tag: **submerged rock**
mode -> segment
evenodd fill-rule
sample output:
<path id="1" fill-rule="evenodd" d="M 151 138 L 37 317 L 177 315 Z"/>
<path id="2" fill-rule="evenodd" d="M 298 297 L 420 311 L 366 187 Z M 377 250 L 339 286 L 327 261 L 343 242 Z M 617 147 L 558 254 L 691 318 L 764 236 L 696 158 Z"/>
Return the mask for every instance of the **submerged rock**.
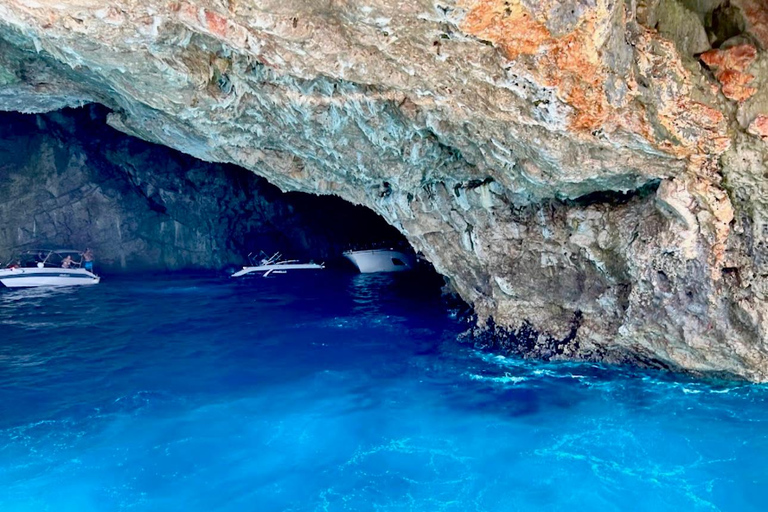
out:
<path id="1" fill-rule="evenodd" d="M 108 122 L 118 129 L 209 161 L 233 163 L 251 170 L 283 189 L 335 195 L 378 212 L 422 251 L 477 313 L 480 326 L 491 324 L 515 333 L 524 327 L 548 339 L 570 341 L 557 357 L 655 361 L 664 366 L 768 381 L 767 239 L 765 144 L 755 121 L 767 111 L 762 14 L 755 2 L 621 1 L 483 0 L 335 2 L 207 0 L 119 0 L 107 6 L 95 1 L 8 0 L 0 8 L 0 109 L 39 112 L 96 101 L 113 109 Z M 727 40 L 735 37 L 755 50 L 753 59 L 731 70 Z M 669 24 L 669 12 L 685 24 Z"/>

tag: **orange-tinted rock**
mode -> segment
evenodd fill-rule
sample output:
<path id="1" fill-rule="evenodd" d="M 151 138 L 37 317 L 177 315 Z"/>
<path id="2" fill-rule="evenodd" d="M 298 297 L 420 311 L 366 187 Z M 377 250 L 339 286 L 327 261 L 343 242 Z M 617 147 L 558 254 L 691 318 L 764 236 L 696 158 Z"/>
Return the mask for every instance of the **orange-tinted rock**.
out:
<path id="1" fill-rule="evenodd" d="M 604 74 L 601 70 L 597 50 L 592 37 L 595 31 L 594 23 L 585 17 L 573 32 L 560 37 L 553 36 L 541 20 L 536 19 L 520 2 L 499 0 L 464 0 L 463 5 L 469 9 L 460 28 L 467 33 L 484 40 L 490 41 L 501 48 L 510 61 L 524 55 L 534 57 L 541 80 L 548 86 L 558 88 L 563 99 L 576 110 L 570 124 L 574 129 L 588 131 L 599 128 L 604 122 L 609 112 L 609 106 L 603 88 Z"/>
<path id="2" fill-rule="evenodd" d="M 177 12 L 179 21 L 192 28 L 208 34 L 220 40 L 226 41 L 233 46 L 243 49 L 247 47 L 248 33 L 247 29 L 235 23 L 229 19 L 218 13 L 209 9 L 201 8 L 193 3 L 187 2 L 182 2 L 172 5 L 171 12 Z"/>
<path id="3" fill-rule="evenodd" d="M 732 2 L 740 7 L 746 22 L 746 32 L 755 37 L 764 49 L 768 49 L 768 4 L 763 0 L 737 0 Z"/>
<path id="4" fill-rule="evenodd" d="M 768 140 L 768 115 L 760 114 L 750 124 L 747 130 L 750 134 L 756 135 L 760 136 L 763 140 Z"/>
<path id="5" fill-rule="evenodd" d="M 212 11 L 205 11 L 205 17 L 207 28 L 213 33 L 222 37 L 226 37 L 227 33 L 227 26 L 228 24 L 226 18 Z"/>
<path id="6" fill-rule="evenodd" d="M 636 83 L 639 78 L 632 73 L 625 78 L 629 92 L 620 104 L 611 103 L 607 91 L 607 84 L 615 74 L 605 50 L 605 18 L 611 16 L 604 6 L 585 10 L 568 33 L 555 35 L 548 30 L 546 24 L 557 3 L 547 2 L 534 14 L 518 0 L 465 0 L 460 4 L 468 10 L 461 27 L 464 32 L 495 44 L 511 60 L 516 60 L 536 78 L 537 82 L 558 91 L 558 97 L 574 109 L 569 121 L 570 130 L 588 136 L 597 130 L 624 130 L 641 136 L 657 148 L 677 156 L 695 160 L 695 166 L 700 167 L 702 162 L 719 154 L 728 147 L 723 115 L 688 96 L 691 88 L 688 72 L 682 65 L 673 44 L 652 30 L 641 29 L 633 44 L 643 81 L 658 79 L 654 94 L 655 108 L 649 111 L 641 106 L 648 103 L 647 97 L 633 104 L 632 100 L 648 93 L 640 91 Z M 746 49 L 729 55 L 737 67 L 744 61 L 754 60 L 754 53 L 750 58 Z M 741 76 L 731 84 L 742 88 L 731 93 L 742 95 L 751 92 Z M 664 126 L 666 134 L 653 127 Z M 706 156 L 695 156 L 702 151 Z"/>
<path id="7" fill-rule="evenodd" d="M 635 47 L 638 53 L 638 73 L 643 79 L 654 83 L 653 96 L 642 98 L 642 103 L 652 101 L 656 106 L 652 114 L 647 110 L 642 111 L 649 133 L 634 129 L 634 133 L 641 133 L 665 152 L 688 159 L 690 169 L 700 173 L 711 168 L 716 157 L 728 148 L 730 143 L 726 133 L 726 121 L 721 112 L 699 101 L 695 101 L 690 97 L 691 85 L 688 73 L 676 54 L 675 46 L 672 42 L 661 39 L 652 30 L 643 30 L 636 40 Z M 671 137 L 661 138 L 651 125 L 661 125 Z"/>
<path id="8" fill-rule="evenodd" d="M 757 89 L 750 86 L 755 76 L 746 71 L 755 60 L 757 53 L 755 47 L 747 43 L 724 49 L 713 49 L 701 55 L 701 59 L 708 67 L 714 71 L 716 79 L 721 83 L 723 94 L 730 99 L 741 102 L 754 95 Z"/>
<path id="9" fill-rule="evenodd" d="M 756 49 L 752 44 L 744 43 L 724 49 L 716 49 L 708 51 L 701 55 L 701 60 L 711 68 L 725 68 L 742 72 L 746 70 L 755 60 L 757 53 Z"/>

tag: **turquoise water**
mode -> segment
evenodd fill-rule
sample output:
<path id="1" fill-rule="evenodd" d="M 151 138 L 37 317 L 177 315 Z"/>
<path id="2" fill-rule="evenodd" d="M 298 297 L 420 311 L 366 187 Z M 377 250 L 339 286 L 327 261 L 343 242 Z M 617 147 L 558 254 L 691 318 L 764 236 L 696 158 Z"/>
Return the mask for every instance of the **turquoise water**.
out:
<path id="1" fill-rule="evenodd" d="M 768 509 L 768 387 L 695 381 L 684 377 L 586 364 L 549 364 L 518 360 L 478 351 L 456 339 L 464 327 L 451 317 L 433 281 L 401 276 L 366 276 L 329 272 L 313 275 L 299 274 L 235 281 L 215 275 L 154 276 L 148 281 L 111 278 L 90 289 L 0 291 L 0 511 L 519 511 L 542 510 L 755 511 Z"/>

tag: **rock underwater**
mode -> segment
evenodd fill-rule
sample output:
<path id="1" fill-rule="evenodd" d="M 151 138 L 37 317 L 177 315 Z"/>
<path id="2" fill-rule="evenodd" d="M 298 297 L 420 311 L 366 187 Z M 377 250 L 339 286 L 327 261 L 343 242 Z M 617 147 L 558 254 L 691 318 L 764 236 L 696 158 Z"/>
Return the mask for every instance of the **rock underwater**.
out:
<path id="1" fill-rule="evenodd" d="M 371 1 L 331 0 L 115 0 L 107 6 L 99 0 L 5 0 L 0 7 L 0 109 L 37 113 L 94 102 L 110 107 L 109 123 L 117 129 L 209 161 L 238 164 L 283 189 L 335 195 L 378 212 L 428 258 L 477 313 L 479 324 L 523 339 L 527 354 L 549 357 L 636 362 L 760 381 L 768 381 L 768 193 L 768 104 L 767 67 L 768 12 L 759 0 L 455 0 Z"/>

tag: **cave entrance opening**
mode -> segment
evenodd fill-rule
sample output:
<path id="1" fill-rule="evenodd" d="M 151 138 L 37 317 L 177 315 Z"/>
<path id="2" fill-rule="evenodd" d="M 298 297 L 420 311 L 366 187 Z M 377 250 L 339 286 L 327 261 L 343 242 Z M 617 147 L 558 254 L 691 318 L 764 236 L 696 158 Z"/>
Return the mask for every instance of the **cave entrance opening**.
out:
<path id="1" fill-rule="evenodd" d="M 98 255 L 101 268 L 108 270 L 166 270 L 218 268 L 245 263 L 248 253 L 281 251 L 285 257 L 320 260 L 339 265 L 349 265 L 342 256 L 344 250 L 385 243 L 408 245 L 403 235 L 372 210 L 335 197 L 295 192 L 284 193 L 249 170 L 232 165 L 208 163 L 161 145 L 150 143 L 113 129 L 106 122 L 109 110 L 97 104 L 43 114 L 0 113 L 0 257 L 34 246 L 91 247 Z"/>

